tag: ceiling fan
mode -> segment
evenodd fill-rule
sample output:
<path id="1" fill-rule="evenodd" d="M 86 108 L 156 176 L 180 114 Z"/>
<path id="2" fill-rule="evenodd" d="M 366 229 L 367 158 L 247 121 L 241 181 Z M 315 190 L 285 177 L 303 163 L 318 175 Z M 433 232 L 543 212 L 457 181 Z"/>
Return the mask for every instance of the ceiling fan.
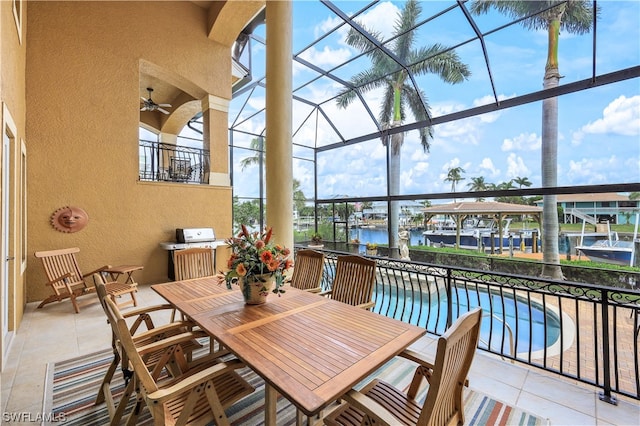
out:
<path id="1" fill-rule="evenodd" d="M 170 112 L 162 108 L 171 107 L 171 104 L 158 104 L 153 101 L 151 97 L 151 93 L 153 92 L 153 88 L 147 88 L 149 95 L 148 99 L 141 97 L 143 104 L 140 111 L 158 111 L 165 114 L 170 114 Z"/>

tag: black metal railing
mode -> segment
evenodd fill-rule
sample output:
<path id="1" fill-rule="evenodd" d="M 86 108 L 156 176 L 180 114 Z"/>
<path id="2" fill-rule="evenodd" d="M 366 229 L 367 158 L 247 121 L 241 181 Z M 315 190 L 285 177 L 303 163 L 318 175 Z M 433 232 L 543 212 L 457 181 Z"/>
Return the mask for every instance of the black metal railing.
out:
<path id="1" fill-rule="evenodd" d="M 616 399 L 612 392 L 640 400 L 639 339 L 640 292 L 636 289 L 611 287 L 472 269 L 377 257 L 377 273 L 374 312 L 426 328 L 428 332 L 441 335 L 458 316 L 475 306 L 482 306 L 484 311 L 480 349 L 499 355 L 505 359 L 520 362 L 598 387 L 602 390 L 601 399 L 616 404 Z M 322 285 L 324 290 L 329 289 L 334 278 L 337 256 L 345 252 L 322 249 L 326 257 L 326 265 Z"/>
<path id="2" fill-rule="evenodd" d="M 144 181 L 161 181 L 205 184 L 209 183 L 210 160 L 209 151 L 201 149 L 181 146 L 159 142 L 140 140 L 139 145 L 139 180 Z"/>

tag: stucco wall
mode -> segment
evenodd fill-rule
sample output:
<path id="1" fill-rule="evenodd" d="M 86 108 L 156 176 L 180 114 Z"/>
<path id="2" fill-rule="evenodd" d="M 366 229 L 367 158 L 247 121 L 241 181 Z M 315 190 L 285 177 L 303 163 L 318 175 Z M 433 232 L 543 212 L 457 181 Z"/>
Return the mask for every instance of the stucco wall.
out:
<path id="1" fill-rule="evenodd" d="M 138 183 L 139 65 L 141 60 L 148 61 L 188 81 L 205 92 L 229 100 L 231 82 L 229 49 L 206 38 L 207 11 L 189 2 L 28 2 L 29 23 L 27 61 L 27 134 L 29 142 L 28 165 L 28 249 L 31 256 L 27 269 L 27 293 L 29 301 L 41 300 L 48 294 L 41 266 L 32 255 L 35 251 L 71 247 L 80 247 L 79 263 L 84 272 L 106 264 L 141 264 L 145 269 L 135 276 L 141 284 L 167 281 L 167 253 L 158 247 L 161 241 L 173 241 L 176 227 L 214 227 L 220 239 L 231 235 L 231 188 L 167 183 Z M 79 206 L 89 214 L 89 225 L 78 233 L 60 233 L 51 227 L 49 219 L 54 210 L 65 205 Z M 226 114 L 221 114 L 218 126 L 227 126 Z M 226 136 L 226 132 L 212 131 L 214 137 Z"/>

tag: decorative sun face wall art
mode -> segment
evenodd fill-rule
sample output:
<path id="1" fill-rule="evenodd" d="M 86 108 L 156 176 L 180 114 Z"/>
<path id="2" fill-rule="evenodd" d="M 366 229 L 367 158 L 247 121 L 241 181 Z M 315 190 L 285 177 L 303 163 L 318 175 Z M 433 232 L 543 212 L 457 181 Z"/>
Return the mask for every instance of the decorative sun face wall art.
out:
<path id="1" fill-rule="evenodd" d="M 89 219 L 87 213 L 81 208 L 74 206 L 66 206 L 58 209 L 51 215 L 50 221 L 52 226 L 58 231 L 66 233 L 73 233 L 82 230 L 87 224 Z"/>

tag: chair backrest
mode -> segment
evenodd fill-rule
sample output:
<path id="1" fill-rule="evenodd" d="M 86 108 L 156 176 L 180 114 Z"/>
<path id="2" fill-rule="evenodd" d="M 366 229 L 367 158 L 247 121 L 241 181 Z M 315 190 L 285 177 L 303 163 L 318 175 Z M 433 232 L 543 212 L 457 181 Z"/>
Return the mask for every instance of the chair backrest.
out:
<path id="1" fill-rule="evenodd" d="M 126 321 L 123 317 L 119 309 L 113 300 L 109 297 L 103 298 L 106 316 L 111 325 L 116 337 L 125 353 L 128 361 L 133 368 L 136 376 L 143 388 L 143 393 L 151 393 L 159 389 L 156 383 L 142 358 L 137 350 Z"/>
<path id="2" fill-rule="evenodd" d="M 186 248 L 188 249 L 174 251 L 173 255 L 175 279 L 176 281 L 215 275 L 214 252 L 213 248 Z"/>
<path id="3" fill-rule="evenodd" d="M 295 257 L 293 272 L 291 279 L 291 286 L 303 290 L 319 290 L 321 286 L 321 282 L 324 269 L 324 254 L 315 250 L 305 249 L 301 249 L 296 252 Z"/>
<path id="4" fill-rule="evenodd" d="M 371 303 L 374 289 L 376 273 L 376 261 L 371 259 L 356 255 L 342 255 L 337 257 L 336 274 L 332 284 L 331 293 L 331 298 L 346 303 L 356 306 Z"/>
<path id="5" fill-rule="evenodd" d="M 423 425 L 464 424 L 463 388 L 475 354 L 479 339 L 482 310 L 478 307 L 460 316 L 444 334 L 438 340 L 434 369 L 418 424 Z"/>
<path id="6" fill-rule="evenodd" d="M 59 288 L 64 287 L 64 281 L 71 285 L 80 283 L 84 283 L 83 276 L 78 265 L 75 254 L 79 252 L 79 247 L 55 250 L 34 252 L 35 257 L 41 259 L 47 278 L 54 288 Z M 61 280 L 62 276 L 66 278 Z"/>

